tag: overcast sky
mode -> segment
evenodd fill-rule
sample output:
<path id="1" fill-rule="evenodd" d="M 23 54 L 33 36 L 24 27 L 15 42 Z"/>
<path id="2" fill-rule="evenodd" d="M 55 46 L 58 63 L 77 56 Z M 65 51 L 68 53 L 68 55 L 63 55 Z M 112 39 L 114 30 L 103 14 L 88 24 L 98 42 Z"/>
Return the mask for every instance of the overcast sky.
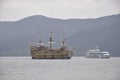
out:
<path id="1" fill-rule="evenodd" d="M 116 14 L 120 13 L 120 0 L 0 0 L 0 21 L 5 21 L 12 20 L 12 21 L 21 19 L 22 18 L 34 15 L 43 15 L 49 17 L 59 18 L 63 19 L 76 18 L 82 18 L 80 19 L 87 18 L 95 18 L 108 15 Z"/>

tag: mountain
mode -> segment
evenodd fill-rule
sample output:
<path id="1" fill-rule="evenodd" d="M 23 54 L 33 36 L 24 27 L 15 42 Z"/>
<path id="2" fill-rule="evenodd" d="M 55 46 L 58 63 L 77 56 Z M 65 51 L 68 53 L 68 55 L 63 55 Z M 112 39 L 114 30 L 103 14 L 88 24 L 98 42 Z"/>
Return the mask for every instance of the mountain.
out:
<path id="1" fill-rule="evenodd" d="M 29 49 L 31 43 L 34 43 L 39 41 L 39 37 L 41 33 L 42 37 L 42 40 L 46 45 L 49 40 L 49 32 L 52 31 L 53 31 L 53 41 L 57 42 L 56 43 L 56 45 L 54 45 L 54 47 L 58 47 L 59 46 L 58 44 L 61 44 L 61 34 L 65 32 L 67 36 L 67 44 L 73 48 L 75 48 L 75 54 L 73 55 L 83 55 L 84 52 L 89 48 L 93 48 L 96 46 L 100 47 L 100 49 L 109 51 L 112 56 L 120 56 L 120 45 L 119 40 L 120 42 L 120 35 L 119 37 L 120 31 L 119 33 L 120 27 L 119 28 L 120 22 L 120 14 L 116 15 L 113 15 L 99 18 L 93 19 L 69 19 L 65 20 L 61 19 L 51 18 L 40 15 L 30 16 L 20 20 L 16 21 L 4 21 L 0 22 L 0 56 L 26 56 L 30 55 Z"/>
<path id="2" fill-rule="evenodd" d="M 69 44 L 70 42 L 72 46 L 76 46 L 77 50 L 77 53 L 78 51 L 79 55 L 83 55 L 85 51 L 86 51 L 91 48 L 95 48 L 97 46 L 102 50 L 104 51 L 105 50 L 110 52 L 111 56 L 120 56 L 120 52 L 119 54 L 120 48 L 120 41 L 119 43 L 120 39 L 120 35 L 119 37 L 120 31 L 119 32 L 120 28 L 119 26 L 120 22 L 118 20 L 114 23 L 110 23 L 106 25 L 102 25 L 101 27 L 92 28 L 87 30 L 81 31 L 79 31 L 74 34 L 70 37 L 71 39 L 70 41 L 69 39 Z M 99 26 L 102 24 L 98 24 Z"/>

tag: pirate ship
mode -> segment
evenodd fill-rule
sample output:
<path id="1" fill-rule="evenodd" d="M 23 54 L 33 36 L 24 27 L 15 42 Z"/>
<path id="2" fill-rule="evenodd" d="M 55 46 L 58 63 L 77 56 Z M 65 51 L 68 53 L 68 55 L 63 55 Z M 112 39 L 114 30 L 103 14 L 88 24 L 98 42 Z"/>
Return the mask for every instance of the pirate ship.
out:
<path id="1" fill-rule="evenodd" d="M 53 32 L 50 32 L 49 45 L 50 46 L 47 46 L 42 43 L 41 37 L 40 35 L 40 40 L 38 44 L 36 45 L 31 45 L 30 50 L 32 58 L 33 59 L 70 59 L 73 55 L 73 51 L 68 49 L 65 43 L 65 34 L 63 34 L 61 47 L 56 49 L 53 49 L 52 44 L 53 44 L 52 33 Z"/>

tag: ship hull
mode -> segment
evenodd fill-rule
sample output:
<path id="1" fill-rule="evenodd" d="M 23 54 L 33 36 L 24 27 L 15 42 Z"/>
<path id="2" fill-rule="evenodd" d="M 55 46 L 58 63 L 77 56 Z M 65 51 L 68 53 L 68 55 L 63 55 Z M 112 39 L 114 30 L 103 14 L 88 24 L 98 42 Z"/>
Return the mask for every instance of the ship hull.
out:
<path id="1" fill-rule="evenodd" d="M 63 51 L 65 52 L 59 53 L 44 53 L 36 52 L 31 54 L 33 60 L 34 59 L 70 59 L 72 57 L 73 53 L 71 52 L 66 51 L 68 52 Z"/>
<path id="2" fill-rule="evenodd" d="M 32 59 L 71 59 L 71 57 L 36 57 L 32 56 Z"/>
<path id="3" fill-rule="evenodd" d="M 110 56 L 108 55 L 104 55 L 103 53 L 99 54 L 97 53 L 93 53 L 95 54 L 86 54 L 85 57 L 88 58 L 110 58 Z"/>
<path id="4" fill-rule="evenodd" d="M 97 57 L 85 56 L 87 58 L 111 58 L 109 56 L 107 57 Z"/>
<path id="5" fill-rule="evenodd" d="M 44 58 L 36 57 L 32 57 L 32 59 L 71 59 L 71 57 L 65 57 L 53 58 L 55 57 L 48 58 Z"/>

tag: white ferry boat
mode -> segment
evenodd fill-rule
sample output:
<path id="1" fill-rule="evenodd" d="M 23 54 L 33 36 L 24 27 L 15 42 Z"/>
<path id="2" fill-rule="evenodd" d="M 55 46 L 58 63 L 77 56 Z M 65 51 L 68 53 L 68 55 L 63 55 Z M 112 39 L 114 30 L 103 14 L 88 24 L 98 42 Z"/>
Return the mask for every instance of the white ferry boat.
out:
<path id="1" fill-rule="evenodd" d="M 106 51 L 99 51 L 101 50 L 96 47 L 95 49 L 90 49 L 85 53 L 85 57 L 88 58 L 110 58 L 110 54 Z"/>

